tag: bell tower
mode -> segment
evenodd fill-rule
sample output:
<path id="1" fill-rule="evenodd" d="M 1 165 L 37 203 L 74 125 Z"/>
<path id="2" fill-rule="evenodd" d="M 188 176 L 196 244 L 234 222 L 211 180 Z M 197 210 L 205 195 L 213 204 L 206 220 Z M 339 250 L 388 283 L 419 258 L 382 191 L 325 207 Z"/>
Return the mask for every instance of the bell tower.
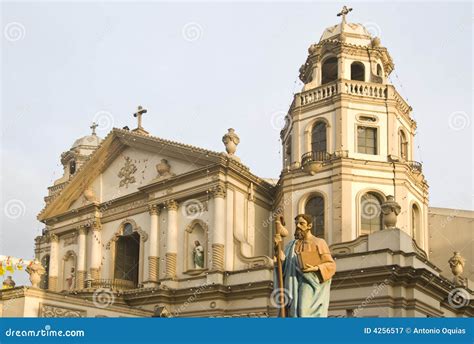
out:
<path id="1" fill-rule="evenodd" d="M 422 173 L 422 165 L 414 160 L 413 152 L 416 124 L 411 115 L 412 109 L 387 79 L 394 67 L 391 56 L 378 37 L 372 37 L 362 24 L 346 23 L 346 16 L 352 9 L 344 7 L 340 14 L 341 22 L 324 30 L 319 42 L 309 47 L 307 60 L 301 67 L 299 76 L 304 85 L 302 90 L 295 95 L 287 116 L 286 124 L 281 133 L 283 148 L 283 167 L 280 180 L 277 204 L 287 220 L 302 212 L 313 214 L 315 235 L 325 238 L 329 244 L 351 241 L 362 235 L 383 229 L 380 205 L 391 195 L 401 205 L 402 211 L 398 218 L 399 227 L 414 238 L 418 246 L 428 252 L 428 186 Z"/>

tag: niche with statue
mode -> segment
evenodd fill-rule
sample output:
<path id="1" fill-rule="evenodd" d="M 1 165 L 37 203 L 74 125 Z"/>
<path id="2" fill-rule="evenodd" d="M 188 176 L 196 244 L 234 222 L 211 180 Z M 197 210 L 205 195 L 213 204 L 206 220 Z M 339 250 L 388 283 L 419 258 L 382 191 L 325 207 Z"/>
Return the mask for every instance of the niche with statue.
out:
<path id="1" fill-rule="evenodd" d="M 186 256 L 184 260 L 184 273 L 192 275 L 196 275 L 201 273 L 207 269 L 207 263 L 208 253 L 207 249 L 208 235 L 208 226 L 204 221 L 196 219 L 191 222 L 186 228 L 185 233 L 184 248 L 184 252 Z"/>

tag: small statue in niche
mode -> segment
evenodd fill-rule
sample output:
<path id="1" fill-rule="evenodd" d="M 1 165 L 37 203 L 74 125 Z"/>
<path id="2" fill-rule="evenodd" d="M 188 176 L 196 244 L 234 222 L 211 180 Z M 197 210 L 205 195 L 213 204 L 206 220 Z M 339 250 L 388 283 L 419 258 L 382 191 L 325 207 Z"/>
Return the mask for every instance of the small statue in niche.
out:
<path id="1" fill-rule="evenodd" d="M 197 269 L 203 269 L 204 267 L 204 249 L 198 240 L 193 241 L 195 246 L 194 246 L 192 254 L 193 254 L 193 258 L 194 268 Z"/>
<path id="2" fill-rule="evenodd" d="M 66 279 L 67 284 L 67 288 L 68 290 L 72 290 L 74 286 L 75 278 L 75 271 L 74 267 L 72 267 L 69 275 Z"/>

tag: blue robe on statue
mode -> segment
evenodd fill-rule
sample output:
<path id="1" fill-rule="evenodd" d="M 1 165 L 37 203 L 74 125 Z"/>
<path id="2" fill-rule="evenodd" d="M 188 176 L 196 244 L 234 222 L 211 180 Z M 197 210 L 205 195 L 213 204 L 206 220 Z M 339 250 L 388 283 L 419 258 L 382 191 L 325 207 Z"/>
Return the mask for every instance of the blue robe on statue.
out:
<path id="1" fill-rule="evenodd" d="M 327 317 L 329 305 L 331 278 L 335 272 L 336 267 L 325 241 L 314 236 L 314 246 L 318 248 L 316 254 L 320 254 L 324 262 L 319 266 L 319 272 L 302 272 L 299 266 L 297 254 L 295 252 L 295 245 L 298 240 L 293 240 L 285 247 L 285 254 L 286 258 L 283 262 L 283 267 L 285 298 L 288 317 Z"/>

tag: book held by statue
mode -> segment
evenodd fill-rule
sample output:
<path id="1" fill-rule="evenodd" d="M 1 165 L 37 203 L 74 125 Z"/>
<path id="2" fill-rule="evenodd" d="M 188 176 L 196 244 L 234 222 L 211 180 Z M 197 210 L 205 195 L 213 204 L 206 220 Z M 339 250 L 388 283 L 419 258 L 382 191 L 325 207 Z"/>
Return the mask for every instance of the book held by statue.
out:
<path id="1" fill-rule="evenodd" d="M 301 270 L 305 269 L 306 264 L 308 264 L 312 266 L 316 266 L 321 264 L 322 262 L 320 255 L 318 251 L 302 251 L 304 252 L 297 253 L 298 261 Z"/>

